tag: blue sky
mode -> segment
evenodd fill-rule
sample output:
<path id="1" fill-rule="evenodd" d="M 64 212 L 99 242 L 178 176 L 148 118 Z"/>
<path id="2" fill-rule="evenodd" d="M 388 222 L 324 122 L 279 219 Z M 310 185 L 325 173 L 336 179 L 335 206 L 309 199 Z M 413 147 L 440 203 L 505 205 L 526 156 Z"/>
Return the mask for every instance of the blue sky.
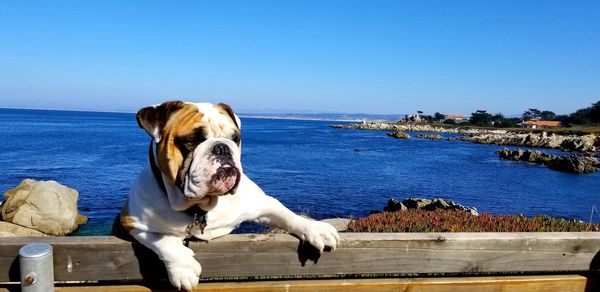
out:
<path id="1" fill-rule="evenodd" d="M 426 112 L 469 113 L 477 109 L 486 109 L 492 113 L 518 114 L 531 106 L 566 114 L 600 99 L 600 1 L 339 1 L 2 1 L 0 8 L 0 107 L 56 108 L 134 111 L 143 106 L 171 99 L 198 101 L 227 102 L 239 111 L 406 113 L 422 110 Z"/>

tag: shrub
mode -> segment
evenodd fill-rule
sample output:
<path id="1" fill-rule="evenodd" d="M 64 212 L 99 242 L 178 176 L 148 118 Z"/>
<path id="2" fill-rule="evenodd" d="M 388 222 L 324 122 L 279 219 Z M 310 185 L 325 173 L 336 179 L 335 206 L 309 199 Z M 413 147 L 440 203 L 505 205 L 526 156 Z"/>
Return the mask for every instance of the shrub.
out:
<path id="1" fill-rule="evenodd" d="M 395 212 L 382 212 L 352 221 L 349 225 L 349 231 L 356 232 L 561 232 L 594 231 L 600 230 L 600 224 L 588 224 L 583 222 L 551 217 L 543 215 L 537 215 L 533 217 L 528 217 L 521 215 L 494 215 L 487 213 L 483 213 L 478 216 L 474 216 L 464 211 L 448 211 L 439 209 L 434 211 L 414 210 Z"/>

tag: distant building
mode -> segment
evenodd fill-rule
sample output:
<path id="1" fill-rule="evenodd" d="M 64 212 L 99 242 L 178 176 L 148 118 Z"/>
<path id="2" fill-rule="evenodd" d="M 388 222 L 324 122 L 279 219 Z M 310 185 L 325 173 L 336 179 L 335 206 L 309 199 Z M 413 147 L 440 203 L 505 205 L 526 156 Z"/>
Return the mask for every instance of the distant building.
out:
<path id="1" fill-rule="evenodd" d="M 520 123 L 516 124 L 522 128 L 541 129 L 557 127 L 563 126 L 562 125 L 560 121 L 546 121 L 542 120 L 532 119 L 533 120 L 524 121 Z"/>
<path id="2" fill-rule="evenodd" d="M 468 120 L 466 116 L 459 114 L 450 114 L 446 115 L 446 120 L 452 120 L 456 123 L 460 123 L 465 122 Z"/>

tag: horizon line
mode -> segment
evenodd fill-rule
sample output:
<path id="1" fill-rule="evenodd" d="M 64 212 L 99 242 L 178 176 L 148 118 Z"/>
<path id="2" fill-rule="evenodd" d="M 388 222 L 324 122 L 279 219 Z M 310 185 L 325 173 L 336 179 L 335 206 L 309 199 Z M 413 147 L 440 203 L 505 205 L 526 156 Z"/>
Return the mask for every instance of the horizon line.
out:
<path id="1" fill-rule="evenodd" d="M 286 115 L 352 115 L 361 115 L 384 116 L 391 116 L 395 115 L 399 116 L 408 115 L 405 113 L 376 113 L 344 112 L 316 112 L 307 110 L 306 112 L 284 112 L 286 111 L 267 113 L 269 112 L 259 112 L 261 111 L 252 112 L 236 111 L 236 114 L 241 115 L 258 115 L 262 116 L 277 115 L 285 114 Z M 114 110 L 92 109 L 84 109 L 62 108 L 49 108 L 27 107 L 20 107 L 0 106 L 0 109 L 28 110 L 53 111 L 62 111 L 85 112 L 90 112 L 113 113 L 135 113 L 138 111 L 126 110 Z"/>
<path id="2" fill-rule="evenodd" d="M 330 114 L 337 115 L 361 115 L 382 116 L 403 115 L 405 114 L 375 114 L 353 113 L 287 113 L 284 112 L 280 113 L 274 113 L 270 114 L 258 113 L 236 113 L 241 118 L 271 119 L 278 120 L 294 120 L 317 121 L 346 122 L 358 122 L 366 119 L 345 119 L 327 118 L 305 117 L 298 117 L 292 115 L 326 115 Z M 111 113 L 132 114 L 136 114 L 136 111 L 126 111 L 104 110 L 78 109 L 67 109 L 45 108 L 34 108 L 12 107 L 0 107 L 0 110 L 24 110 L 47 111 L 83 112 L 90 113 Z M 291 115 L 289 116 L 278 116 L 280 115 Z"/>

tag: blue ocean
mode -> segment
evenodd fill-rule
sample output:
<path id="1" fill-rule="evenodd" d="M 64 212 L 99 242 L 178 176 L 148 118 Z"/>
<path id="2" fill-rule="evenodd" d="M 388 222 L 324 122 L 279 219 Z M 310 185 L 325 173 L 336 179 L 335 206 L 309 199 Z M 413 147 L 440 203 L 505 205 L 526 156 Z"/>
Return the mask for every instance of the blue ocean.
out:
<path id="1" fill-rule="evenodd" d="M 381 210 L 390 198 L 421 197 L 440 197 L 478 208 L 480 212 L 499 214 L 543 214 L 589 221 L 593 204 L 600 205 L 600 172 L 584 175 L 566 174 L 531 164 L 499 160 L 494 152 L 503 147 L 495 145 L 482 145 L 465 142 L 435 141 L 418 139 L 400 140 L 386 137 L 385 132 L 335 129 L 329 127 L 334 122 L 293 120 L 242 118 L 243 159 L 244 171 L 269 194 L 277 198 L 292 210 L 319 219 L 333 217 L 359 217 L 367 215 L 373 210 Z M 129 188 L 136 176 L 145 166 L 150 138 L 138 127 L 133 113 L 112 113 L 0 109 L 0 188 L 2 192 L 14 187 L 23 179 L 54 180 L 79 191 L 79 209 L 90 220 L 77 231 L 79 235 L 109 234 L 113 220 L 123 204 Z M 593 221 L 600 222 L 597 214 Z"/>

